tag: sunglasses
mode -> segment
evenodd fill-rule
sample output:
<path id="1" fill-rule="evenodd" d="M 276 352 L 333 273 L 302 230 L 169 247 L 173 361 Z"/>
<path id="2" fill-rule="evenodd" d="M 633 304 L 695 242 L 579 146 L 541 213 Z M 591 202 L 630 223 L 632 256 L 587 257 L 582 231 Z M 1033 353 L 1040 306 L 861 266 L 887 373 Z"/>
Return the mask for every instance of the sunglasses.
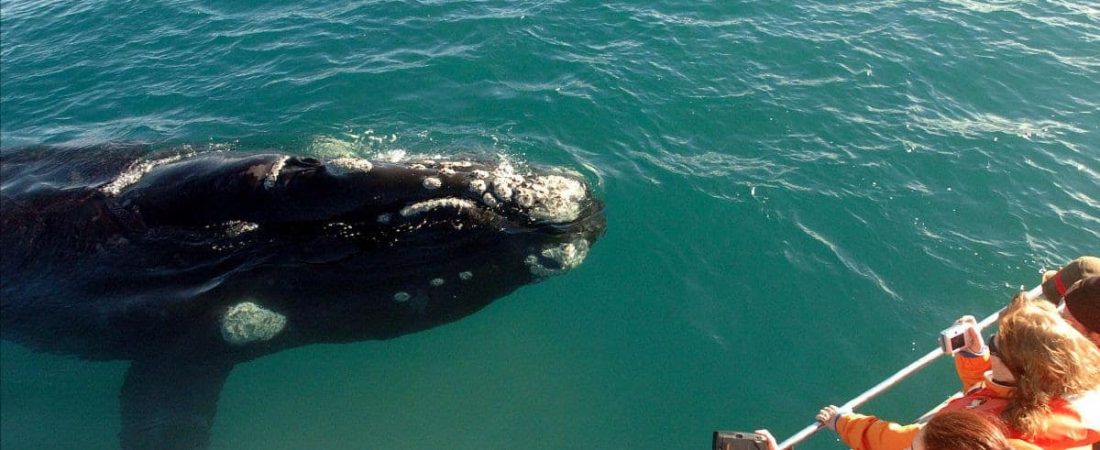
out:
<path id="1" fill-rule="evenodd" d="M 1001 356 L 997 344 L 997 334 L 995 333 L 990 336 L 987 344 L 990 354 L 994 356 Z"/>

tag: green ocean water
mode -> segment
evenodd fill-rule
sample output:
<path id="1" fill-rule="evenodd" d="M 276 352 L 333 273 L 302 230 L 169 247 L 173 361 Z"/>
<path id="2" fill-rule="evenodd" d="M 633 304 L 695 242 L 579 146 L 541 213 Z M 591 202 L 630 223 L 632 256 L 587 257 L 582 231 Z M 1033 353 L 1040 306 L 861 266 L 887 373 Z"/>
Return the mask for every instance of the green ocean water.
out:
<path id="1" fill-rule="evenodd" d="M 498 449 L 707 449 L 713 429 L 771 429 L 781 440 L 809 424 L 821 405 L 843 403 L 933 348 L 937 333 L 962 314 L 987 315 L 1048 269 L 1100 248 L 1100 11 L 1091 1 L 1059 1 L 695 2 L 434 1 L 270 2 L 0 0 L 0 147 L 138 141 L 161 145 L 219 146 L 242 151 L 270 148 L 306 155 L 503 154 L 531 162 L 569 166 L 587 175 L 607 204 L 608 230 L 580 269 L 522 289 L 460 322 L 390 341 L 303 347 L 239 365 L 222 392 L 211 447 L 215 449 Z M 119 390 L 127 364 L 40 354 L 4 341 L 0 346 L 0 445 L 5 449 L 116 449 Z M 946 359 L 861 409 L 897 421 L 912 420 L 959 387 Z M 799 449 L 844 448 L 826 431 Z"/>

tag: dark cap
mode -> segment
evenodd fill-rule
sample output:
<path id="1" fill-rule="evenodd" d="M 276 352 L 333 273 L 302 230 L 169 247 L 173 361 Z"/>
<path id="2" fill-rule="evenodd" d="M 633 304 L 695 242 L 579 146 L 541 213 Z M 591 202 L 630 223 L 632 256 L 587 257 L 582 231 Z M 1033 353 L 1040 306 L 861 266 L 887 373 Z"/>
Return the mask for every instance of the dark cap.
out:
<path id="1" fill-rule="evenodd" d="M 1082 256 L 1072 261 L 1059 270 L 1056 274 L 1042 284 L 1042 291 L 1045 298 L 1053 303 L 1058 304 L 1070 287 L 1083 278 L 1095 276 L 1100 276 L 1100 258 L 1089 256 Z"/>
<path id="2" fill-rule="evenodd" d="M 1065 306 L 1077 321 L 1086 327 L 1089 331 L 1100 333 L 1100 276 L 1092 276 L 1079 281 L 1068 289 L 1065 295 Z"/>

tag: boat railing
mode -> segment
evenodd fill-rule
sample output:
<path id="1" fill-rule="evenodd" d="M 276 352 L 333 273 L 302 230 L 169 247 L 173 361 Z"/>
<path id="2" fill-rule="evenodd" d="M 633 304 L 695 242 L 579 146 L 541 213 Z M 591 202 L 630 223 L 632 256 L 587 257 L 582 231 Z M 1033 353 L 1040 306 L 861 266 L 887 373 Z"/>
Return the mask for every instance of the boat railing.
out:
<path id="1" fill-rule="evenodd" d="M 843 411 L 852 411 L 869 401 L 930 364 L 945 353 L 938 346 L 923 356 L 871 388 L 852 399 L 839 407 Z M 779 450 L 790 450 L 795 445 L 804 441 L 822 429 L 823 425 L 819 421 L 804 428 L 778 445 Z M 1004 307 L 988 316 L 978 323 L 979 331 L 996 322 Z M 1041 285 L 1030 289 L 1027 294 L 1029 298 L 1034 299 L 1042 295 Z"/>

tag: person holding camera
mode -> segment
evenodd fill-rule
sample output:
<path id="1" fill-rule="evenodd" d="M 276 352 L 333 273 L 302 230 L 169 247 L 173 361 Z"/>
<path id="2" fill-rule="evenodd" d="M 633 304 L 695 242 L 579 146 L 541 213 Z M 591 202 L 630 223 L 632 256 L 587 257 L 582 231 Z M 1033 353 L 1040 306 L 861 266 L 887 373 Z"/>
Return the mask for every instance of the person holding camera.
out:
<path id="1" fill-rule="evenodd" d="M 968 328 L 969 341 L 965 350 L 955 355 L 956 368 L 964 387 L 964 395 L 947 403 L 935 416 L 953 411 L 968 410 L 985 413 L 1000 420 L 1009 438 L 1020 439 L 1043 448 L 1071 449 L 1078 448 L 1086 449 L 1100 441 L 1100 349 L 1062 319 L 1052 303 L 1030 301 L 1022 291 L 1012 301 L 1000 318 L 999 329 L 986 346 L 975 325 Z M 817 420 L 838 434 L 842 440 L 854 450 L 904 450 L 913 443 L 921 428 L 920 424 L 902 425 L 865 415 L 841 411 L 829 405 L 817 414 Z M 973 317 L 967 316 L 956 322 L 977 325 Z"/>

